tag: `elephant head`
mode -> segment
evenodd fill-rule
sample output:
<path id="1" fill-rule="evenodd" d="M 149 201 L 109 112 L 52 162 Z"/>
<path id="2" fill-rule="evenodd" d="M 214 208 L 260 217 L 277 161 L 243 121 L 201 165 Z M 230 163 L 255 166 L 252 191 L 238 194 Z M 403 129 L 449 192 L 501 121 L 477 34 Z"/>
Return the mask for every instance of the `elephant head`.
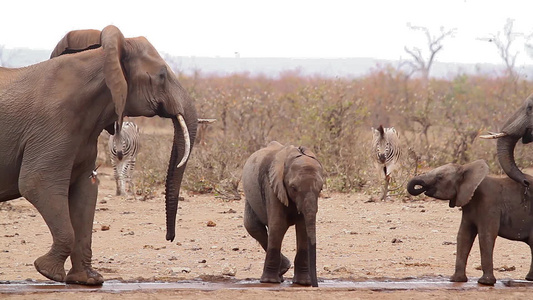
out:
<path id="1" fill-rule="evenodd" d="M 505 173 L 512 179 L 526 187 L 527 187 L 531 184 L 525 177 L 522 171 L 517 166 L 514 157 L 514 150 L 517 142 L 521 139 L 524 145 L 533 141 L 532 128 L 533 130 L 533 94 L 526 99 L 524 103 L 504 124 L 500 132 L 480 136 L 480 138 L 489 139 L 498 139 L 497 144 L 497 156 L 500 164 Z"/>
<path id="2" fill-rule="evenodd" d="M 308 241 L 308 254 L 309 272 L 312 286 L 318 286 L 316 270 L 316 215 L 318 211 L 318 198 L 323 186 L 323 169 L 315 154 L 306 148 L 302 147 L 287 146 L 277 153 L 270 167 L 270 183 L 273 190 L 277 197 L 285 206 L 289 206 L 289 201 L 295 204 L 298 213 L 303 215 Z"/>
<path id="3" fill-rule="evenodd" d="M 116 26 L 107 26 L 101 32 L 97 30 L 79 30 L 69 32 L 57 45 L 52 53 L 51 58 L 59 60 L 66 56 L 80 52 L 94 52 L 94 63 L 103 63 L 102 69 L 109 95 L 114 105 L 115 117 L 104 125 L 107 130 L 114 133 L 119 142 L 122 123 L 124 116 L 158 116 L 172 119 L 174 127 L 174 135 L 166 182 L 166 214 L 167 230 L 166 239 L 172 241 L 175 236 L 175 226 L 179 192 L 187 160 L 194 143 L 198 121 L 194 102 L 178 81 L 177 77 L 146 38 L 142 37 L 130 38 L 125 38 Z M 118 142 L 117 153 L 120 159 L 122 143 Z"/>
<path id="4" fill-rule="evenodd" d="M 449 206 L 454 207 L 456 206 L 461 207 L 467 204 L 471 199 L 475 191 L 479 185 L 488 174 L 489 170 L 488 166 L 484 160 L 478 160 L 468 164 L 462 165 L 452 163 L 441 166 L 421 175 L 413 177 L 408 183 L 407 190 L 411 195 L 417 196 L 424 192 L 427 196 L 442 200 L 449 200 Z"/>

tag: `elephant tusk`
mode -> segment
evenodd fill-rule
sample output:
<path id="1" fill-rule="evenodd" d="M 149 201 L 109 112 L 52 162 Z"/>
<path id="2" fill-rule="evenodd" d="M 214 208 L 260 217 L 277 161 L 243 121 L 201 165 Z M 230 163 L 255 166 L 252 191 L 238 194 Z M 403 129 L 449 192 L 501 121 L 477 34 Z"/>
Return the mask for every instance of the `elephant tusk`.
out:
<path id="1" fill-rule="evenodd" d="M 216 122 L 216 119 L 207 119 L 199 118 L 198 121 L 199 124 L 210 124 Z"/>
<path id="2" fill-rule="evenodd" d="M 190 137 L 188 129 L 184 119 L 182 115 L 178 114 L 177 118 L 178 118 L 179 123 L 183 131 L 184 138 L 185 142 L 185 152 L 183 157 L 179 164 L 178 163 L 177 168 L 179 168 L 184 165 L 187 161 L 190 153 Z"/>
<path id="3" fill-rule="evenodd" d="M 489 134 L 485 135 L 480 135 L 479 137 L 483 139 L 496 139 L 507 136 L 509 134 L 501 132 L 499 133 L 489 132 Z"/>

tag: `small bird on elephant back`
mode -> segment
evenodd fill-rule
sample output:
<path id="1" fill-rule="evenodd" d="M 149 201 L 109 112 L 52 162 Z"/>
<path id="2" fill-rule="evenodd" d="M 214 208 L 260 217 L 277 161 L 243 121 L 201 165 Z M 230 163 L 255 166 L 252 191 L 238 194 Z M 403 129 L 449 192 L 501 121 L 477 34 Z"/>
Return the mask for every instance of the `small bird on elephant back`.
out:
<path id="1" fill-rule="evenodd" d="M 316 270 L 316 216 L 318 209 L 318 198 L 324 184 L 323 169 L 315 154 L 305 147 L 285 146 L 274 140 L 265 147 L 250 155 L 243 168 L 242 180 L 245 196 L 244 225 L 249 234 L 258 241 L 266 253 L 263 271 L 260 281 L 267 283 L 279 283 L 283 281 L 283 275 L 289 270 L 291 263 L 289 259 L 281 253 L 282 240 L 288 228 L 294 224 L 296 228 L 297 252 L 294 262 L 294 271 L 293 284 L 318 286 Z"/>

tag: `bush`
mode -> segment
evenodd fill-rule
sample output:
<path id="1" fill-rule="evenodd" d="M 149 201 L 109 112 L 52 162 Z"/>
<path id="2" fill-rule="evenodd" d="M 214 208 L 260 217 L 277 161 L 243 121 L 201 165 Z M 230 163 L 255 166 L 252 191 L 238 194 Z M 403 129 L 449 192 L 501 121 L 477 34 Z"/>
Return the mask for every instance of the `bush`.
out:
<path id="1" fill-rule="evenodd" d="M 381 124 L 386 127 L 394 126 L 400 134 L 403 146 L 404 159 L 402 168 L 397 172 L 394 185 L 400 186 L 416 172 L 450 162 L 464 163 L 478 159 L 486 159 L 493 173 L 501 172 L 495 156 L 495 141 L 478 140 L 478 134 L 488 131 L 497 131 L 501 125 L 522 103 L 533 86 L 529 81 L 520 81 L 517 89 L 509 88 L 508 81 L 502 78 L 479 75 L 459 75 L 450 80 L 434 79 L 425 85 L 418 78 L 409 78 L 395 69 L 386 66 L 374 70 L 362 78 L 337 78 L 305 77 L 293 72 L 283 73 L 277 78 L 239 74 L 228 76 L 203 76 L 198 72 L 192 77 L 181 76 L 180 80 L 194 97 L 201 118 L 217 118 L 216 123 L 200 126 L 196 145 L 191 155 L 182 187 L 196 193 L 215 193 L 228 198 L 238 198 L 241 170 L 249 155 L 274 140 L 287 144 L 307 146 L 314 151 L 325 168 L 327 179 L 326 190 L 333 192 L 348 192 L 361 191 L 373 194 L 379 191 L 380 182 L 370 157 L 371 129 Z M 138 159 L 138 186 L 143 194 L 147 195 L 164 183 L 172 138 L 172 126 L 159 120 L 145 118 L 142 125 L 155 128 L 152 133 L 142 133 L 143 147 Z M 533 161 L 528 146 L 518 146 L 516 151 L 517 163 L 522 167 L 529 167 Z M 154 133 L 167 127 L 169 135 Z M 401 187 L 400 194 L 405 193 Z"/>

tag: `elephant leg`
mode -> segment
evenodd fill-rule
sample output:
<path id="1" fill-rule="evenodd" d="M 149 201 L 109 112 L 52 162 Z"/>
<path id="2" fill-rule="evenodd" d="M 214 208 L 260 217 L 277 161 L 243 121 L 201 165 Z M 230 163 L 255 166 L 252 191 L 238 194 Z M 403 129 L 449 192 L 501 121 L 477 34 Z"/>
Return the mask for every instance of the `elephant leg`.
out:
<path id="1" fill-rule="evenodd" d="M 281 283 L 283 280 L 282 274 L 287 271 L 282 269 L 284 262 L 284 257 L 281 253 L 281 249 L 282 241 L 287 230 L 289 226 L 282 224 L 277 224 L 269 227 L 268 242 L 266 252 L 266 256 L 264 266 L 263 273 L 261 277 L 260 282 L 277 283 Z"/>
<path id="2" fill-rule="evenodd" d="M 466 269 L 467 261 L 476 236 L 477 232 L 473 224 L 468 223 L 462 219 L 457 237 L 457 245 L 456 258 L 455 271 L 453 275 L 451 276 L 450 281 L 455 282 L 467 282 Z"/>
<path id="3" fill-rule="evenodd" d="M 45 254 L 35 260 L 34 265 L 37 271 L 49 279 L 60 282 L 65 282 L 65 273 L 64 264 L 66 259 L 71 253 L 74 243 L 74 232 L 70 221 L 68 207 L 68 175 L 56 173 L 50 174 L 27 169 L 23 163 L 19 180 L 19 186 L 22 196 L 26 198 L 37 210 L 41 214 L 51 233 L 53 242 L 49 251 Z M 58 178 L 51 178 L 47 175 L 51 175 Z"/>
<path id="4" fill-rule="evenodd" d="M 531 260 L 530 269 L 528 273 L 525 278 L 525 279 L 529 281 L 533 281 L 533 232 L 530 232 L 529 238 L 528 240 L 528 244 L 530 248 L 531 256 Z"/>
<path id="5" fill-rule="evenodd" d="M 297 251 L 294 263 L 294 272 L 293 283 L 301 285 L 310 286 L 311 284 L 311 278 L 309 273 L 308 244 L 308 238 L 305 223 L 304 221 L 300 221 L 296 223 L 296 226 Z"/>
<path id="6" fill-rule="evenodd" d="M 478 281 L 478 283 L 486 285 L 494 285 L 496 281 L 493 271 L 493 253 L 495 242 L 497 235 L 497 229 L 489 228 L 483 232 L 478 233 L 479 238 L 481 261 L 481 263 L 483 274 Z M 499 224 L 499 220 L 494 220 L 495 224 Z M 491 225 L 490 227 L 495 227 Z"/>
<path id="7" fill-rule="evenodd" d="M 98 188 L 97 184 L 93 184 L 88 178 L 92 171 L 88 170 L 73 184 L 70 187 L 69 201 L 70 219 L 74 230 L 76 243 L 71 254 L 71 259 L 72 267 L 66 277 L 66 282 L 71 283 L 91 285 L 101 285 L 104 281 L 103 276 L 93 269 L 91 264 L 92 252 L 91 248 L 92 240 L 92 233 Z"/>
<path id="8" fill-rule="evenodd" d="M 245 203 L 244 225 L 247 231 L 254 239 L 258 241 L 262 248 L 267 252 L 268 246 L 268 234 L 267 229 L 265 225 L 261 223 L 259 219 L 255 213 L 251 208 L 248 202 Z M 290 269 L 291 263 L 289 259 L 281 253 L 281 265 L 279 268 L 279 275 L 282 282 L 283 280 L 282 276 Z"/>

